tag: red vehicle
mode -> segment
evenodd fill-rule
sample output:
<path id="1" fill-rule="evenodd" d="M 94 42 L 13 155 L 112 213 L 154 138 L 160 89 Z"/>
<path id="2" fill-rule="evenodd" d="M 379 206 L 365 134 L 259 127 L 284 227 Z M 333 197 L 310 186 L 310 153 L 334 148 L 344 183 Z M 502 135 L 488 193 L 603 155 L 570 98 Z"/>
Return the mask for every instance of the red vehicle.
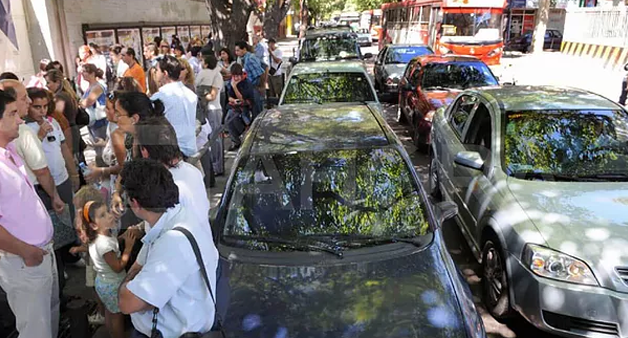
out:
<path id="1" fill-rule="evenodd" d="M 408 123 L 411 127 L 414 144 L 421 150 L 426 150 L 431 142 L 430 138 L 432 123 L 432 118 L 436 110 L 451 103 L 459 93 L 468 88 L 498 85 L 498 81 L 487 65 L 477 58 L 470 56 L 444 55 L 427 55 L 414 58 L 409 63 L 400 81 L 398 93 L 399 97 L 398 114 L 400 123 Z"/>
<path id="2" fill-rule="evenodd" d="M 507 0 L 407 0 L 401 2 L 382 4 L 382 39 L 380 39 L 380 46 L 391 43 L 417 43 L 421 42 L 430 46 L 439 54 L 471 55 L 477 57 L 489 65 L 495 65 L 500 63 L 503 52 L 502 28 L 503 24 L 502 15 L 507 4 Z"/>

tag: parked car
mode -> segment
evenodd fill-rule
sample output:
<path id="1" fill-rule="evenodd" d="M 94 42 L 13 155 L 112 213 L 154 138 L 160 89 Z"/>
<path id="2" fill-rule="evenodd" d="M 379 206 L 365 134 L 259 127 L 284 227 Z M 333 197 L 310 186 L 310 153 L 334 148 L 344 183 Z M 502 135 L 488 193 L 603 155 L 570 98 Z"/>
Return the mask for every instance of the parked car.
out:
<path id="1" fill-rule="evenodd" d="M 435 55 L 428 55 L 412 59 L 402 76 L 398 91 L 398 114 L 400 122 L 409 124 L 412 130 L 412 137 L 415 145 L 421 150 L 427 150 L 430 143 L 430 136 L 433 115 L 438 108 L 446 106 L 462 91 L 468 88 L 498 85 L 498 80 L 487 65 L 479 59 L 471 56 Z"/>
<path id="2" fill-rule="evenodd" d="M 505 50 L 518 51 L 525 53 L 530 51 L 532 40 L 532 32 L 527 32 L 527 33 L 510 41 L 507 45 Z M 561 32 L 557 30 L 548 29 L 545 34 L 544 41 L 544 49 L 549 50 L 553 50 L 560 49 L 562 42 L 563 37 Z"/>
<path id="3" fill-rule="evenodd" d="M 223 327 L 227 337 L 415 337 L 485 337 L 483 325 L 474 305 L 469 289 L 446 249 L 441 230 L 442 221 L 456 213 L 451 202 L 434 205 L 430 204 L 407 153 L 383 118 L 365 105 L 337 103 L 315 106 L 286 106 L 264 112 L 256 119 L 236 159 L 213 225 L 220 255 L 228 264 L 220 271 L 229 271 L 227 287 L 218 290 L 219 308 L 224 307 Z"/>
<path id="4" fill-rule="evenodd" d="M 484 301 L 489 311 L 498 319 L 507 317 L 516 311 L 536 327 L 562 336 L 579 337 L 624 337 L 628 331 L 626 316 L 628 285 L 628 217 L 626 205 L 628 201 L 628 114 L 624 108 L 605 98 L 582 90 L 547 87 L 505 86 L 501 88 L 468 90 L 464 92 L 446 109 L 439 109 L 433 120 L 432 160 L 430 167 L 430 193 L 455 202 L 461 210 L 456 219 L 477 258 L 481 260 Z"/>
<path id="5" fill-rule="evenodd" d="M 287 105 L 300 105 L 305 104 L 316 105 L 340 102 L 351 102 L 367 105 L 383 116 L 383 111 L 364 64 L 360 62 L 350 61 L 352 62 L 326 62 L 297 64 L 288 77 L 283 92 L 278 102 L 280 106 Z"/>
<path id="6" fill-rule="evenodd" d="M 358 43 L 359 43 L 361 47 L 369 47 L 371 46 L 373 41 L 372 38 L 370 31 L 367 29 L 359 29 L 356 31 L 358 38 Z"/>
<path id="7" fill-rule="evenodd" d="M 323 30 L 319 30 L 307 34 L 304 38 L 300 40 L 298 49 L 293 57 L 289 58 L 290 63 L 294 65 L 301 62 L 313 62 L 328 61 L 351 60 L 360 60 L 369 59 L 374 56 L 370 53 L 362 55 L 356 32 L 352 32 L 331 30 L 333 31 Z"/>
<path id="8" fill-rule="evenodd" d="M 382 94 L 393 94 L 396 98 L 398 91 L 397 86 L 409 61 L 418 56 L 434 54 L 433 50 L 427 46 L 419 44 L 400 44 L 394 45 L 386 45 L 379 53 L 375 61 L 375 65 L 373 69 L 376 89 Z"/>

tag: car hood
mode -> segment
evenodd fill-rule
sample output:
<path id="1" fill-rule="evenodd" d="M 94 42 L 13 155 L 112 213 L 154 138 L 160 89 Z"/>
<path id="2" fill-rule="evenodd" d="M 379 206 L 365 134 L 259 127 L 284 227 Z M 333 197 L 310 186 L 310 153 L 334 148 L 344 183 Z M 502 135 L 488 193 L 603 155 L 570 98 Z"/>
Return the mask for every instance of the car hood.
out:
<path id="1" fill-rule="evenodd" d="M 437 109 L 444 106 L 445 107 L 455 100 L 455 98 L 463 91 L 456 89 L 447 89 L 443 90 L 425 90 L 423 91 L 431 106 L 433 110 Z"/>
<path id="2" fill-rule="evenodd" d="M 521 180 L 509 177 L 508 187 L 523 210 L 539 231 L 540 238 L 534 234 L 522 234 L 527 242 L 545 243 L 548 247 L 585 260 L 593 266 L 608 271 L 619 265 L 628 265 L 628 219 L 625 214 L 628 209 L 628 184 L 620 182 L 553 182 Z"/>
<path id="3" fill-rule="evenodd" d="M 405 70 L 406 66 L 406 64 L 386 64 L 384 67 L 385 74 L 388 76 L 393 75 L 397 75 L 394 77 L 400 78 L 403 74 Z"/>
<path id="4" fill-rule="evenodd" d="M 284 259 L 279 262 L 246 262 L 242 259 L 229 261 L 229 297 L 224 324 L 228 337 L 290 337 L 294 338 L 383 337 L 466 337 L 465 328 L 450 276 L 435 244 L 422 251 L 414 247 L 408 251 L 407 244 L 398 243 L 387 246 L 401 246 L 406 254 L 392 254 L 388 252 L 366 255 L 364 260 L 345 261 L 350 258 L 339 259 L 330 255 L 329 259 L 315 264 L 294 265 L 295 259 Z"/>

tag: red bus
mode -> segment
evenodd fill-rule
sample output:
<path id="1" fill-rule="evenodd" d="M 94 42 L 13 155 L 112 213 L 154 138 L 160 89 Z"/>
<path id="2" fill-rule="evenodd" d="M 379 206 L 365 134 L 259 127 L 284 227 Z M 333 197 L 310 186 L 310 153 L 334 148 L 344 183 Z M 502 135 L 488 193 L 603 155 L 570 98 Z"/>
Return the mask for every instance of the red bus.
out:
<path id="1" fill-rule="evenodd" d="M 444 54 L 471 55 L 479 58 L 489 65 L 499 64 L 503 53 L 503 25 L 502 14 L 507 5 L 507 0 L 407 0 L 402 2 L 382 4 L 382 37 L 379 42 L 380 48 L 389 43 L 423 43 L 432 47 L 437 54 Z"/>

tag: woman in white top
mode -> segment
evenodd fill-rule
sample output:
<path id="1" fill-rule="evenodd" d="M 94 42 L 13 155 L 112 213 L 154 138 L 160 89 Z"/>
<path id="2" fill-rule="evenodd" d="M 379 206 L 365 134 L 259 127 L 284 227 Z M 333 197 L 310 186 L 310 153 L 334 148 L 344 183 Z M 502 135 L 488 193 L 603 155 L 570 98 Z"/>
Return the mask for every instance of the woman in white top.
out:
<path id="1" fill-rule="evenodd" d="M 223 124 L 224 122 L 224 118 L 227 113 L 227 92 L 226 87 L 231 79 L 231 68 L 236 62 L 234 56 L 228 48 L 222 48 L 219 53 L 219 61 L 218 65 L 222 76 L 223 76 L 224 84 L 223 90 L 221 91 L 221 95 L 220 100 L 223 111 Z"/>
<path id="2" fill-rule="evenodd" d="M 220 95 L 224 88 L 224 83 L 223 78 L 217 65 L 218 61 L 214 55 L 204 56 L 203 60 L 203 70 L 200 71 L 196 80 L 196 91 L 206 108 L 206 113 L 207 119 L 211 127 L 214 132 L 218 131 L 222 123 L 222 119 L 223 113 L 220 100 Z M 222 175 L 224 172 L 224 156 L 222 139 L 217 139 L 211 146 L 211 159 L 215 175 Z"/>

